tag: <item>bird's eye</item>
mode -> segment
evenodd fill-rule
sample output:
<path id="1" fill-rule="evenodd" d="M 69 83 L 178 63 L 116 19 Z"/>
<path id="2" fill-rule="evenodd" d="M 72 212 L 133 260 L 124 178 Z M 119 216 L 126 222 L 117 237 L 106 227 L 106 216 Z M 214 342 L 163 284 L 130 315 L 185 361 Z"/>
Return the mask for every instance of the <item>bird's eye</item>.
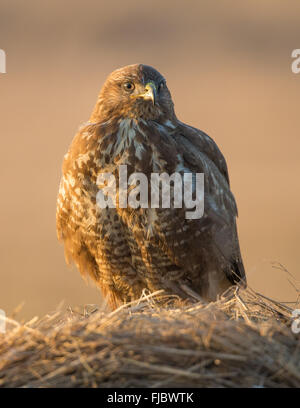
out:
<path id="1" fill-rule="evenodd" d="M 158 92 L 160 92 L 164 87 L 164 82 L 161 82 L 158 87 Z"/>
<path id="2" fill-rule="evenodd" d="M 124 89 L 128 92 L 132 92 L 133 91 L 135 87 L 133 83 L 131 82 L 125 82 L 123 85 Z"/>

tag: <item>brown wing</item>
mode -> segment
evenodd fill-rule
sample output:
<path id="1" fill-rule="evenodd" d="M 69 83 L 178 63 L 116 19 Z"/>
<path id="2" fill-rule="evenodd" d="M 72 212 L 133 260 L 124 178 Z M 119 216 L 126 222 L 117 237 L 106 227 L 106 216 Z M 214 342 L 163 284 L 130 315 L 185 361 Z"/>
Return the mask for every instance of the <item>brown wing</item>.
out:
<path id="1" fill-rule="evenodd" d="M 182 147 L 183 151 L 182 155 L 186 166 L 198 172 L 204 172 L 205 176 L 205 212 L 203 218 L 199 220 L 198 225 L 201 231 L 202 225 L 206 226 L 209 225 L 210 234 L 214 247 L 215 255 L 223 266 L 228 279 L 233 283 L 242 280 L 245 282 L 245 274 L 239 246 L 236 223 L 237 209 L 234 197 L 230 190 L 228 172 L 226 162 L 222 154 L 214 141 L 207 135 L 203 132 L 199 130 L 179 122 L 178 130 L 175 135 L 176 142 Z"/>

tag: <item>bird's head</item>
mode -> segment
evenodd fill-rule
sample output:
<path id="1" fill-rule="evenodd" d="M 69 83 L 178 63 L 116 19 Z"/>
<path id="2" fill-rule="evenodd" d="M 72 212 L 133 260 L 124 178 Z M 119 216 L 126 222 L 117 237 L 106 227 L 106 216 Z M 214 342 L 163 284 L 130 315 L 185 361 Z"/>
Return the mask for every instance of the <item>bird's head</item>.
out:
<path id="1" fill-rule="evenodd" d="M 128 118 L 161 121 L 175 117 L 172 99 L 164 78 L 158 71 L 149 66 L 141 64 L 134 64 L 118 69 L 112 72 L 107 79 L 100 93 L 95 109 L 91 118 L 92 121 L 105 121 L 115 117 L 118 118 Z"/>

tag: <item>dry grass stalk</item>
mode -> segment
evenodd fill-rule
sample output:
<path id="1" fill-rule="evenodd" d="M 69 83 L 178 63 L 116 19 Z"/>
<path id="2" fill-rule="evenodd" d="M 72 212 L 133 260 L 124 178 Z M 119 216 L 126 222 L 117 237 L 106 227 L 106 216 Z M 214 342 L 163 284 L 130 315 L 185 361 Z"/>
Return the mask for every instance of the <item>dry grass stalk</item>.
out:
<path id="1" fill-rule="evenodd" d="M 216 302 L 208 304 L 198 303 L 186 304 L 177 299 L 164 296 L 161 291 L 154 294 L 145 294 L 141 300 L 123 306 L 112 313 L 90 308 L 81 313 L 71 310 L 47 315 L 42 320 L 33 319 L 26 324 L 17 324 L 13 321 L 8 323 L 8 332 L 0 336 L 0 387 L 193 387 L 300 387 L 299 336 L 291 331 L 291 308 L 256 293 L 250 289 L 242 290 L 232 289 Z"/>

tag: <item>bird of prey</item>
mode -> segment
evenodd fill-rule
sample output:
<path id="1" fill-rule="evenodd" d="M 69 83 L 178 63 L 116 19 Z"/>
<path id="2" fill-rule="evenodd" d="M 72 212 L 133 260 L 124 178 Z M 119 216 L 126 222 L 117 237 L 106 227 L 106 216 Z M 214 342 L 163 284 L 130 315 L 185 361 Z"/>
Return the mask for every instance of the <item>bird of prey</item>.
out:
<path id="1" fill-rule="evenodd" d="M 91 277 L 114 310 L 122 304 L 139 298 L 145 289 L 151 292 L 163 289 L 166 294 L 174 294 L 183 299 L 213 301 L 229 287 L 236 284 L 247 285 L 240 251 L 236 227 L 237 207 L 230 189 L 226 161 L 214 141 L 202 131 L 181 122 L 176 116 L 171 96 L 164 77 L 154 68 L 141 64 L 134 64 L 116 70 L 109 75 L 101 91 L 89 121 L 81 127 L 72 142 L 63 162 L 62 174 L 57 203 L 57 232 L 59 240 L 63 241 L 67 263 L 74 262 L 84 278 Z M 118 203 L 113 207 L 102 208 L 97 204 L 98 174 L 109 173 L 117 176 L 119 166 L 127 166 L 128 175 L 141 172 L 148 177 L 153 173 L 204 173 L 204 213 L 199 219 L 187 219 L 185 206 L 165 208 L 121 207 Z"/>

